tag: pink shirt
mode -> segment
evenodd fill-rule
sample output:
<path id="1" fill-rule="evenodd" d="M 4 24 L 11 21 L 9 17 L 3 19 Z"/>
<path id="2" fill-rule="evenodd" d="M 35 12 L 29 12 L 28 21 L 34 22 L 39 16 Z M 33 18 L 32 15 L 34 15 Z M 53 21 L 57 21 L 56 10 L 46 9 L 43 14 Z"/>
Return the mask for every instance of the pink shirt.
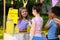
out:
<path id="1" fill-rule="evenodd" d="M 34 17 L 33 19 L 32 17 L 32 22 L 36 23 L 35 24 L 36 30 L 35 28 L 36 32 L 35 30 L 35 35 L 33 36 L 37 36 L 41 37 L 41 32 L 43 24 L 43 19 L 40 17 Z M 30 32 L 32 31 L 31 29 Z"/>

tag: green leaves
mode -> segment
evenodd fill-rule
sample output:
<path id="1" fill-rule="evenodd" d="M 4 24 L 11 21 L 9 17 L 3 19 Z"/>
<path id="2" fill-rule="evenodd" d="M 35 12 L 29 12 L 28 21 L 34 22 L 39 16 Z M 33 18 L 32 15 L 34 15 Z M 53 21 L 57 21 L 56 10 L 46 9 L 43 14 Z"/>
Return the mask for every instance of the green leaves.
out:
<path id="1" fill-rule="evenodd" d="M 44 3 L 46 5 L 50 5 L 50 1 L 52 0 L 45 0 Z"/>

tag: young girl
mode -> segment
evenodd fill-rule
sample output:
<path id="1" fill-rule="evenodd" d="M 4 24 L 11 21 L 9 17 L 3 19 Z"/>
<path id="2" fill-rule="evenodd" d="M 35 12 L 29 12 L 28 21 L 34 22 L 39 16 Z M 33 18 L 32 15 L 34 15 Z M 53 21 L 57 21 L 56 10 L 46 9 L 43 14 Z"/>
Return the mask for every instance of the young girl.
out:
<path id="1" fill-rule="evenodd" d="M 41 7 L 40 3 L 35 3 L 32 9 L 32 12 L 35 17 L 31 19 L 33 20 L 32 21 L 30 33 L 30 40 L 43 40 L 41 33 L 43 23 L 43 19 L 40 15 L 40 12 L 41 8 L 39 7 Z"/>
<path id="2" fill-rule="evenodd" d="M 17 37 L 18 37 L 19 40 L 26 40 L 25 36 L 26 37 L 27 28 L 28 24 L 29 17 L 28 19 L 28 12 L 26 8 L 24 7 L 23 7 L 19 9 L 19 18 L 17 26 L 18 26 L 19 30 L 20 33 L 19 33 Z"/>
<path id="3" fill-rule="evenodd" d="M 57 20 L 59 20 L 58 17 L 60 13 L 60 7 L 56 6 L 54 7 L 52 7 L 50 12 L 48 16 L 49 16 L 49 18 L 45 26 L 46 29 L 48 29 L 48 40 L 60 40 L 58 38 L 57 31 L 58 25 L 54 22 Z"/>

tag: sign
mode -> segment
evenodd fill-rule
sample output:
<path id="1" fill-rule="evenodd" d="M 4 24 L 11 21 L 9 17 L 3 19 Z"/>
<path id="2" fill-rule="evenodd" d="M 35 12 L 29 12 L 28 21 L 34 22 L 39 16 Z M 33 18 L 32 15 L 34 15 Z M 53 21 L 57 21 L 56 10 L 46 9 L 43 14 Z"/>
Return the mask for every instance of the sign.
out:
<path id="1" fill-rule="evenodd" d="M 14 24 L 17 24 L 18 22 L 18 9 L 11 9 L 10 7 L 8 14 L 8 19 L 12 19 Z"/>

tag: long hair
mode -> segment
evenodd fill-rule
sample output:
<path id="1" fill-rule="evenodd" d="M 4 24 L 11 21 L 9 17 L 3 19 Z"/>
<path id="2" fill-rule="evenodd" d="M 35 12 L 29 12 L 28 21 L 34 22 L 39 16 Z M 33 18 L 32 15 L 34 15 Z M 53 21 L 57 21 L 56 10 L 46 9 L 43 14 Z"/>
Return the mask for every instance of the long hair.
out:
<path id="1" fill-rule="evenodd" d="M 21 14 L 21 11 L 24 9 L 26 9 L 28 13 L 28 11 L 27 8 L 23 7 L 22 7 L 20 8 L 19 9 L 19 13 L 18 17 L 19 15 L 19 20 L 22 20 L 23 18 Z M 29 20 L 29 15 L 28 16 L 27 14 L 26 19 Z"/>

